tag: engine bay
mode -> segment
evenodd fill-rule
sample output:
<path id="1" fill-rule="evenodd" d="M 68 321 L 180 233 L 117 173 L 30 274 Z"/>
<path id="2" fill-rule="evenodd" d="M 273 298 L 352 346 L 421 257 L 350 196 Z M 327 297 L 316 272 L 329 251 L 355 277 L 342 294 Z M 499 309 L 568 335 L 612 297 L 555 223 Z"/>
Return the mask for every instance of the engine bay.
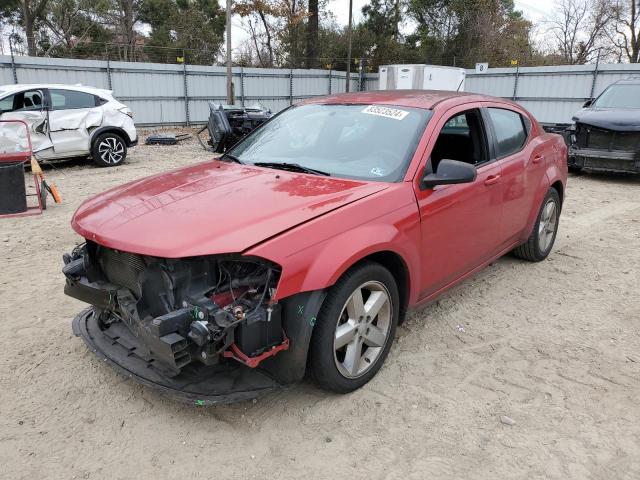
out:
<path id="1" fill-rule="evenodd" d="M 239 362 L 254 369 L 264 360 L 288 348 L 289 342 L 283 331 L 281 307 L 277 302 L 272 301 L 280 274 L 280 267 L 263 259 L 236 255 L 221 255 L 176 259 L 160 258 L 119 251 L 88 241 L 63 256 L 66 280 L 65 294 L 92 305 L 101 330 L 111 334 L 115 341 L 125 336 L 114 334 L 125 326 L 139 344 L 135 345 L 136 355 L 147 359 L 170 376 L 178 375 L 187 365 L 198 363 L 213 365 L 228 361 Z"/>

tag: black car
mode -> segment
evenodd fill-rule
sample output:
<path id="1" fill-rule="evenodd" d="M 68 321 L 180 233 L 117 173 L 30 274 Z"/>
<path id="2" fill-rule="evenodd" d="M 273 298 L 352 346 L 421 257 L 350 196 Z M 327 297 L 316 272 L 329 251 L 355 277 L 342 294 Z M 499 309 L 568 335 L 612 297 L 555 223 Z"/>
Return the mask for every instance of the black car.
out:
<path id="1" fill-rule="evenodd" d="M 587 101 L 582 109 L 573 116 L 574 123 L 569 134 L 569 153 L 568 164 L 570 169 L 615 172 L 640 173 L 640 77 L 619 81 L 609 86 L 594 100 Z"/>

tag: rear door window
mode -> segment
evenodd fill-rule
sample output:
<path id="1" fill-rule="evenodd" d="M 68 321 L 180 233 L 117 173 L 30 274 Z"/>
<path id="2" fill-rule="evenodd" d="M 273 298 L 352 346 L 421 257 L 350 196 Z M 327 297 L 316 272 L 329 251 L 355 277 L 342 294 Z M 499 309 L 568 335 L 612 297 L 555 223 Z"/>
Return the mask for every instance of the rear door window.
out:
<path id="1" fill-rule="evenodd" d="M 88 93 L 70 90 L 52 89 L 50 91 L 51 101 L 53 110 L 78 109 L 85 108 L 93 108 L 97 105 L 96 98 L 94 95 Z"/>
<path id="2" fill-rule="evenodd" d="M 521 115 L 511 110 L 498 108 L 488 108 L 489 115 L 491 119 L 497 142 L 497 157 L 502 158 L 518 152 L 524 147 L 527 137 L 527 129 Z"/>

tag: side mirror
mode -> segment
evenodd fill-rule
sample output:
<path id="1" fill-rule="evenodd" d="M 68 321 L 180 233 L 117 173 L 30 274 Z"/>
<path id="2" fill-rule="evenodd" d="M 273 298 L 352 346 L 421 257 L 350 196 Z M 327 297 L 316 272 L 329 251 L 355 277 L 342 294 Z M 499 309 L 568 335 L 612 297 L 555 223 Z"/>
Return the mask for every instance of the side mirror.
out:
<path id="1" fill-rule="evenodd" d="M 473 165 L 464 162 L 448 159 L 442 159 L 438 165 L 437 172 L 425 175 L 422 181 L 422 188 L 432 188 L 439 185 L 470 183 L 476 179 L 477 171 Z"/>
<path id="2" fill-rule="evenodd" d="M 593 102 L 593 99 L 591 99 L 587 100 L 583 105 L 583 108 L 587 108 L 591 106 Z"/>

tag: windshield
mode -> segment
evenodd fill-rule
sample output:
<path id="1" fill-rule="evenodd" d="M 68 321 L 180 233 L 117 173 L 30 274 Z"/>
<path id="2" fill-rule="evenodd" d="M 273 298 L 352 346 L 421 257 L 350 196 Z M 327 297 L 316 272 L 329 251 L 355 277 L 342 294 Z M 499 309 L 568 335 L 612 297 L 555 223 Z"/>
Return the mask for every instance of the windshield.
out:
<path id="1" fill-rule="evenodd" d="M 618 84 L 609 86 L 593 103 L 593 107 L 606 108 L 637 109 L 640 109 L 640 84 Z"/>
<path id="2" fill-rule="evenodd" d="M 402 107 L 370 105 L 340 105 L 316 104 L 292 107 L 259 128 L 233 148 L 228 153 L 246 164 L 277 163 L 293 163 L 308 169 L 317 170 L 333 176 L 358 179 L 395 182 L 402 179 L 426 124 L 432 113 L 428 110 Z"/>

